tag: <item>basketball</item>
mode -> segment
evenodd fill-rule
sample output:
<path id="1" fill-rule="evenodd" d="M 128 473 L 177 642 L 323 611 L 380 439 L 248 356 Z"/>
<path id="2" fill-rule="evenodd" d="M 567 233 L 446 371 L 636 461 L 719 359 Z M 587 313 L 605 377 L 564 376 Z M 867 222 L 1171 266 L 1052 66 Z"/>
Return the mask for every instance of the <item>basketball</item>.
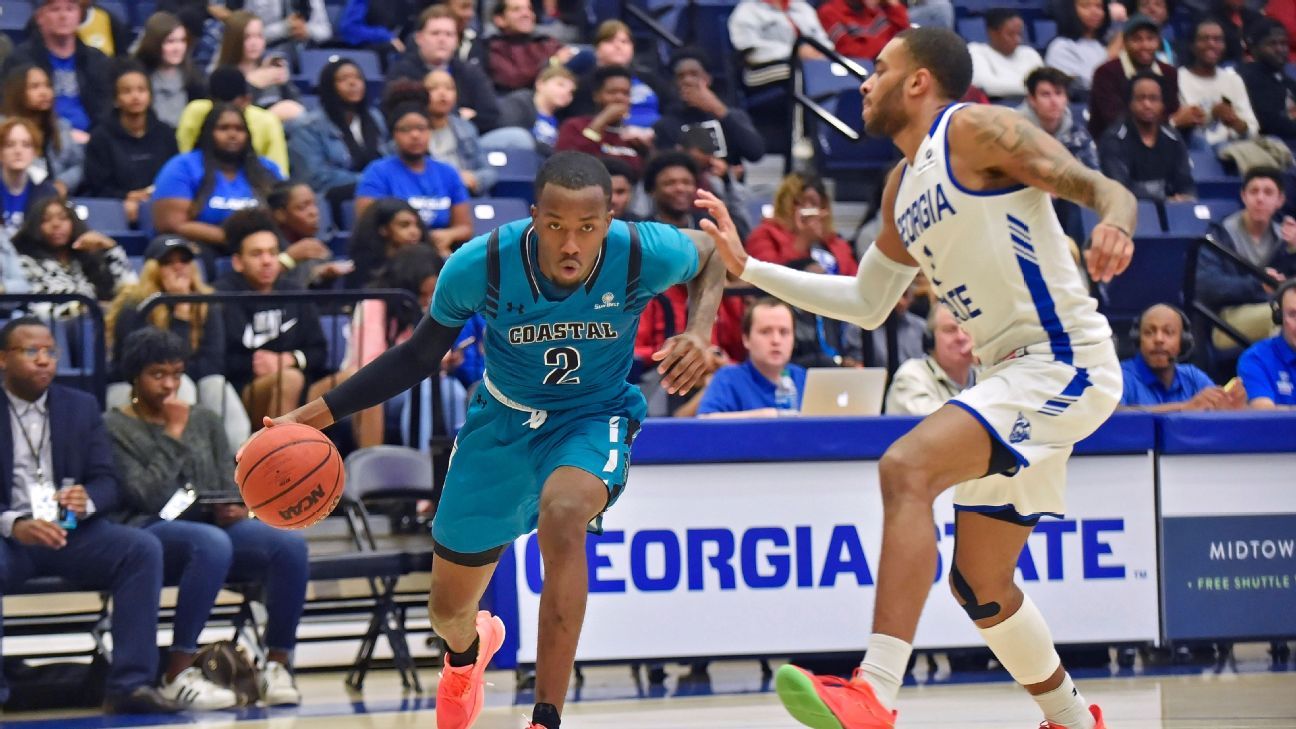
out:
<path id="1" fill-rule="evenodd" d="M 289 423 L 264 429 L 254 436 L 243 450 L 236 467 L 235 478 L 245 504 L 263 522 L 282 529 L 300 529 L 313 525 L 330 514 L 339 501 L 344 490 L 344 471 L 342 459 L 333 443 L 317 429 L 297 423 Z"/>

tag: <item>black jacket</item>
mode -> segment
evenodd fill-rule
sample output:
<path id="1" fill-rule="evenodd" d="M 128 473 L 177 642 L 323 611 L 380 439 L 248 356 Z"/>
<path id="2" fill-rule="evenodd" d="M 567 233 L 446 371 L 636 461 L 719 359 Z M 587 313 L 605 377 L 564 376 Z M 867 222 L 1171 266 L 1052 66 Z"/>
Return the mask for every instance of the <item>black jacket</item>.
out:
<path id="1" fill-rule="evenodd" d="M 456 82 L 459 107 L 476 110 L 476 115 L 472 120 L 479 133 L 483 134 L 499 126 L 500 111 L 493 84 L 483 69 L 476 64 L 453 58 L 449 64 L 449 72 Z M 417 48 L 413 48 L 390 64 L 387 73 L 387 81 L 403 78 L 421 81 L 432 69 L 426 65 L 418 54 Z"/>
<path id="2" fill-rule="evenodd" d="M 290 352 L 301 351 L 306 361 L 305 372 L 308 382 L 326 374 L 327 343 L 319 320 L 319 312 L 313 304 L 279 303 L 245 304 L 222 303 L 225 337 L 225 358 L 224 374 L 238 392 L 253 380 L 252 359 L 254 351 Z M 233 272 L 216 282 L 216 289 L 226 292 L 248 292 L 252 289 L 240 273 Z M 280 279 L 272 289 L 276 292 L 301 290 Z"/>
<path id="3" fill-rule="evenodd" d="M 192 327 L 191 323 L 172 318 L 167 330 L 180 337 L 191 350 L 185 364 L 185 373 L 195 382 L 209 375 L 221 373 L 224 363 L 226 341 L 223 318 L 219 305 L 208 305 L 208 317 L 204 323 L 201 336 L 197 347 L 192 347 L 191 339 Z M 143 302 L 127 302 L 121 311 L 114 325 L 113 338 L 113 364 L 110 370 L 110 380 L 121 381 L 120 365 L 124 340 L 130 333 L 150 325 L 148 321 L 139 315 L 139 305 Z"/>
<path id="4" fill-rule="evenodd" d="M 87 196 L 124 199 L 129 192 L 151 186 L 162 166 L 172 157 L 178 155 L 175 128 L 159 121 L 150 109 L 144 136 L 139 138 L 134 137 L 123 128 L 117 115 L 113 113 L 96 128 L 86 146 L 85 171 L 82 193 Z"/>
<path id="5" fill-rule="evenodd" d="M 1154 146 L 1149 149 L 1143 142 L 1137 129 L 1131 122 L 1124 121 L 1107 129 L 1098 145 L 1101 169 L 1105 175 L 1122 184 L 1138 198 L 1162 202 L 1175 195 L 1197 195 L 1187 148 L 1181 136 L 1170 125 L 1162 125 L 1158 130 Z"/>
<path id="6" fill-rule="evenodd" d="M 677 146 L 685 130 L 698 125 L 709 127 L 717 143 L 717 156 L 724 158 L 731 164 L 739 164 L 744 161 L 755 162 L 764 155 L 764 140 L 745 111 L 731 106 L 725 118 L 719 119 L 699 109 L 678 104 L 666 113 L 654 125 L 656 145 L 658 149 L 672 149 Z"/>
<path id="7" fill-rule="evenodd" d="M 52 384 L 49 388 L 47 401 L 54 484 L 70 478 L 83 485 L 96 507 L 96 514 L 108 513 L 116 509 L 121 501 L 112 448 L 101 414 L 101 408 L 95 397 L 78 389 Z M 7 393 L 0 389 L 0 406 L 6 413 L 0 422 L 0 512 L 11 506 L 14 478 L 14 441 L 8 407 L 10 402 Z"/>
<path id="8" fill-rule="evenodd" d="M 100 124 L 111 114 L 114 95 L 111 80 L 112 63 L 105 54 L 87 46 L 78 39 L 74 56 L 80 99 L 93 126 Z M 10 70 L 24 63 L 31 63 L 39 66 L 53 77 L 53 73 L 48 51 L 41 36 L 37 34 L 15 48 L 0 71 L 0 75 L 7 75 Z"/>
<path id="9" fill-rule="evenodd" d="M 1261 282 L 1240 265 L 1204 244 L 1199 248 L 1196 271 L 1196 297 L 1212 308 L 1262 303 L 1271 298 L 1263 289 Z M 1287 277 L 1296 276 L 1296 252 L 1281 243 L 1264 266 L 1275 269 Z M 1236 217 L 1244 213 L 1240 211 L 1223 220 L 1212 223 L 1209 230 L 1211 237 L 1223 247 L 1235 253 L 1239 252 L 1238 245 L 1226 226 Z"/>
<path id="10" fill-rule="evenodd" d="M 1259 124 L 1261 133 L 1286 138 L 1296 138 L 1296 120 L 1292 120 L 1287 113 L 1287 104 L 1290 99 L 1296 99 L 1296 82 L 1282 70 L 1273 70 L 1258 61 L 1241 65 L 1239 73 L 1243 80 Z"/>

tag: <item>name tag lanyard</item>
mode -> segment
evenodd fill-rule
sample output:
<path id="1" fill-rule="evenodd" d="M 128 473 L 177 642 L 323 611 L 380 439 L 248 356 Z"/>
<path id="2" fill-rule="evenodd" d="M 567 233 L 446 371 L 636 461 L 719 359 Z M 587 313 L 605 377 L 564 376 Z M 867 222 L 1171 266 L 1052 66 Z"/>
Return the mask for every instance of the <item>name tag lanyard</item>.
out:
<path id="1" fill-rule="evenodd" d="M 35 473 L 37 484 L 46 484 L 45 474 L 43 468 L 43 460 L 41 456 L 48 442 L 48 432 L 49 416 L 47 411 L 43 414 L 41 431 L 38 439 L 34 445 L 27 433 L 21 417 L 10 400 L 9 405 L 10 410 L 18 420 L 19 430 L 35 463 Z M 52 480 L 48 482 L 52 485 Z"/>

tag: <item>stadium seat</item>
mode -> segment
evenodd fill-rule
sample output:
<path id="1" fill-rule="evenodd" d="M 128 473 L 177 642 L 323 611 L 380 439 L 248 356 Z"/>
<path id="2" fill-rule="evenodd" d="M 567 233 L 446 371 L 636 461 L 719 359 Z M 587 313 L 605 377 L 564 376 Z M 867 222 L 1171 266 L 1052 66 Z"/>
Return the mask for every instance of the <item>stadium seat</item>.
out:
<path id="1" fill-rule="evenodd" d="M 1057 36 L 1057 24 L 1055 20 L 1047 19 L 1037 19 L 1032 24 L 1032 38 L 1033 46 L 1041 51 L 1047 48 L 1048 44 Z"/>
<path id="2" fill-rule="evenodd" d="M 534 203 L 534 181 L 542 160 L 536 152 L 528 150 L 498 150 L 486 152 L 486 162 L 498 171 L 498 180 L 490 192 L 495 197 L 523 199 L 529 203 Z"/>
<path id="3" fill-rule="evenodd" d="M 1164 234 L 1160 220 L 1160 215 L 1156 203 L 1146 200 L 1139 200 L 1137 211 L 1138 219 L 1134 234 L 1135 238 L 1144 237 L 1158 237 Z M 1096 212 L 1088 208 L 1081 208 L 1081 218 L 1083 227 L 1087 237 L 1089 233 L 1099 221 L 1099 217 Z"/>
<path id="4" fill-rule="evenodd" d="M 1241 208 L 1240 200 L 1233 199 L 1204 199 L 1190 202 L 1168 202 L 1165 207 L 1168 232 L 1172 235 L 1180 235 L 1193 236 L 1205 233 L 1211 222 L 1217 222 Z"/>
<path id="5" fill-rule="evenodd" d="M 802 62 L 804 89 L 805 93 L 812 98 L 817 100 L 843 93 L 857 92 L 862 82 L 857 76 L 849 72 L 843 65 L 827 60 L 807 60 Z M 863 59 L 852 59 L 871 71 L 872 63 Z"/>
<path id="6" fill-rule="evenodd" d="M 317 195 L 317 206 L 319 213 L 318 232 L 318 236 L 321 240 L 325 240 L 336 231 L 336 226 L 333 218 L 332 207 L 327 201 L 321 200 Z"/>
<path id="7" fill-rule="evenodd" d="M 968 17 L 957 20 L 957 30 L 959 35 L 969 42 L 976 42 L 985 43 L 987 40 L 987 31 L 984 18 L 980 17 Z"/>
<path id="8" fill-rule="evenodd" d="M 320 73 L 327 64 L 342 58 L 349 59 L 359 67 L 366 80 L 382 80 L 383 76 L 378 56 L 374 51 L 360 49 L 308 49 L 302 51 L 299 58 L 300 70 L 293 80 L 302 88 L 312 90 L 316 87 Z"/>
<path id="9" fill-rule="evenodd" d="M 354 200 L 345 200 L 341 206 L 341 210 L 340 231 L 351 232 L 354 228 L 356 219 L 355 206 Z"/>
<path id="10" fill-rule="evenodd" d="M 512 221 L 529 217 L 529 205 L 523 200 L 512 198 L 477 198 L 469 201 L 470 208 L 473 220 L 474 235 L 483 235 L 504 224 Z"/>
<path id="11" fill-rule="evenodd" d="M 142 231 L 132 230 L 126 216 L 121 200 L 109 198 L 73 198 L 71 202 L 75 214 L 91 229 L 114 239 L 128 255 L 142 255 L 147 244 L 147 237 Z"/>
<path id="12" fill-rule="evenodd" d="M 133 28 L 140 29 L 144 26 L 148 18 L 156 12 L 156 4 L 155 0 L 134 0 L 133 5 L 133 13 L 129 20 L 132 24 Z"/>
<path id="13" fill-rule="evenodd" d="M 747 209 L 749 219 L 753 226 L 759 225 L 761 221 L 767 218 L 772 218 L 774 214 L 773 204 L 771 199 L 754 198 L 748 202 Z"/>
<path id="14" fill-rule="evenodd" d="M 26 39 L 27 29 L 32 13 L 32 5 L 26 0 L 7 0 L 0 4 L 0 31 L 10 36 L 14 46 Z"/>
<path id="15" fill-rule="evenodd" d="M 1236 197 L 1240 194 L 1241 178 L 1227 171 L 1222 163 L 1211 150 L 1190 150 L 1189 154 L 1193 167 L 1193 176 L 1198 188 L 1198 197 L 1222 199 Z"/>
<path id="16" fill-rule="evenodd" d="M 1096 285 L 1096 291 L 1100 310 L 1111 321 L 1114 332 L 1124 332 L 1143 310 L 1155 303 L 1169 303 L 1185 310 L 1191 308 L 1185 304 L 1193 299 L 1195 273 L 1194 238 L 1165 236 L 1154 238 L 1136 237 L 1134 254 L 1128 269 L 1109 283 Z"/>
<path id="17" fill-rule="evenodd" d="M 350 337 L 350 316 L 345 314 L 323 314 L 318 318 L 327 346 L 325 368 L 330 372 L 339 370 L 345 357 L 347 347 Z"/>
<path id="18" fill-rule="evenodd" d="M 151 199 L 142 202 L 139 207 L 137 224 L 137 228 L 144 234 L 145 238 L 151 240 L 156 234 L 151 213 Z"/>

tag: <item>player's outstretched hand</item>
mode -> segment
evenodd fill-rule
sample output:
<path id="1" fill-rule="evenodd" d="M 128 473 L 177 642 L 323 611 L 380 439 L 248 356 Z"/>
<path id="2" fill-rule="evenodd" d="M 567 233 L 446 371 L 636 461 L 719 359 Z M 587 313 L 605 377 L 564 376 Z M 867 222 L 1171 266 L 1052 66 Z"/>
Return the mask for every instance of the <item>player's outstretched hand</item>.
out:
<path id="1" fill-rule="evenodd" d="M 653 360 L 661 363 L 658 368 L 662 385 L 669 394 L 686 394 L 703 381 L 707 373 L 708 355 L 708 343 L 696 334 L 686 332 L 667 339 L 662 348 L 652 355 Z"/>
<path id="2" fill-rule="evenodd" d="M 703 231 L 712 238 L 728 272 L 737 278 L 741 278 L 748 256 L 725 204 L 711 192 L 699 188 L 694 204 L 708 213 L 713 220 L 703 219 L 700 224 Z"/>
<path id="3" fill-rule="evenodd" d="M 1122 273 L 1128 266 L 1132 257 L 1134 248 L 1133 242 L 1128 234 L 1117 226 L 1100 222 L 1092 231 L 1090 247 L 1085 251 L 1087 267 L 1091 279 L 1096 282 L 1105 283 Z"/>

